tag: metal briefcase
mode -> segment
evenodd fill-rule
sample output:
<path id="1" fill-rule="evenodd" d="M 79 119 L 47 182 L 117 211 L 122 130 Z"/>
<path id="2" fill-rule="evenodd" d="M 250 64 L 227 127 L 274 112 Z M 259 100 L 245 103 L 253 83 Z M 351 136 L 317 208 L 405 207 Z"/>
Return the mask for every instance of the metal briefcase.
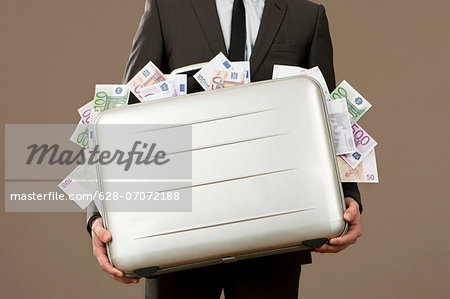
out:
<path id="1" fill-rule="evenodd" d="M 192 194 L 192 210 L 188 212 L 123 212 L 111 211 L 111 201 L 102 201 L 104 223 L 112 236 L 112 242 L 106 245 L 111 263 L 130 276 L 135 275 L 148 277 L 175 271 L 238 260 L 311 248 L 322 244 L 331 238 L 345 233 L 347 226 L 342 217 L 345 205 L 329 128 L 325 102 L 320 85 L 310 77 L 298 76 L 285 79 L 267 81 L 113 109 L 103 112 L 96 121 L 95 128 L 107 124 L 167 124 L 166 130 L 185 125 L 192 128 L 192 149 L 188 151 L 192 158 L 192 181 L 180 187 Z M 102 193 L 119 189 L 126 191 L 138 186 L 138 190 L 151 191 L 151 184 L 133 179 L 140 176 L 131 169 L 124 174 L 119 188 L 108 165 L 98 165 L 99 183 Z M 102 136 L 102 131 L 95 129 L 95 139 L 100 150 L 121 141 Z M 145 131 L 129 131 L 130 136 L 136 134 L 145 135 Z"/>

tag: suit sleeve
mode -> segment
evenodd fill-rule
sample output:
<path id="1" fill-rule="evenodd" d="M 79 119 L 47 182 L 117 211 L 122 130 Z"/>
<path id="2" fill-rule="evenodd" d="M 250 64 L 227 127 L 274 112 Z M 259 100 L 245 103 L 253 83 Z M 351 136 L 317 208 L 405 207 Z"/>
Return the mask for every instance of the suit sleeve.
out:
<path id="1" fill-rule="evenodd" d="M 133 40 L 132 47 L 128 62 L 126 66 L 123 81 L 125 83 L 129 81 L 143 67 L 151 60 L 163 73 L 167 71 L 167 66 L 163 35 L 161 30 L 160 17 L 157 5 L 156 0 L 146 0 L 144 13 L 140 21 L 137 31 Z M 91 224 L 94 219 L 101 216 L 93 202 L 87 207 L 87 220 L 86 227 L 89 234 L 91 234 Z M 129 102 L 131 104 L 139 102 L 139 101 L 131 92 Z"/>
<path id="2" fill-rule="evenodd" d="M 308 67 L 311 68 L 318 65 L 323 74 L 327 83 L 329 90 L 332 91 L 336 88 L 335 75 L 333 63 L 333 50 L 327 17 L 326 18 L 325 8 L 319 4 L 316 26 L 310 49 L 308 61 Z M 345 197 L 351 197 L 357 201 L 361 212 L 363 209 L 360 193 L 356 183 L 342 183 Z"/>
<path id="3" fill-rule="evenodd" d="M 92 235 L 92 221 L 96 218 L 101 217 L 100 212 L 99 214 L 98 210 L 95 205 L 94 202 L 92 202 L 88 205 L 87 210 L 87 219 L 86 228 L 89 234 Z"/>
<path id="4" fill-rule="evenodd" d="M 161 27 L 160 16 L 156 0 L 146 0 L 145 11 L 140 21 L 137 31 L 133 40 L 132 48 L 128 62 L 126 66 L 124 75 L 123 82 L 126 83 L 137 74 L 138 71 L 150 61 L 151 61 L 164 73 L 168 71 L 167 61 L 165 53 L 164 39 Z M 130 103 L 135 103 L 139 101 L 132 93 L 130 96 Z"/>

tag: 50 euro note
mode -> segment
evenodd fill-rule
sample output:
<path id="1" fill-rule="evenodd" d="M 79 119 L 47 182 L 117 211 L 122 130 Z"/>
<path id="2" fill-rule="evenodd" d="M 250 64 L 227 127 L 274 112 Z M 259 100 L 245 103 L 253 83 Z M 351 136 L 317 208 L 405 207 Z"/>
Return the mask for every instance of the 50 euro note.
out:
<path id="1" fill-rule="evenodd" d="M 318 66 L 314 67 L 310 69 L 306 69 L 301 67 L 296 66 L 278 65 L 274 65 L 273 70 L 272 79 L 276 79 L 289 77 L 293 76 L 302 75 L 308 76 L 315 79 L 319 84 L 322 88 L 324 95 L 327 100 L 331 100 L 329 90 L 324 77 Z"/>
<path id="2" fill-rule="evenodd" d="M 348 113 L 347 103 L 345 99 L 340 99 L 333 101 L 328 101 L 327 103 L 328 117 L 333 138 L 334 147 L 336 155 L 340 155 L 354 152 L 356 149 L 352 127 L 351 119 Z"/>
<path id="3" fill-rule="evenodd" d="M 233 71 L 215 70 L 211 78 L 210 87 L 211 90 L 220 89 L 233 86 L 240 85 L 244 84 L 246 75 L 246 73 L 242 72 Z"/>
<path id="4" fill-rule="evenodd" d="M 165 80 L 149 86 L 142 88 L 140 94 L 141 97 L 143 102 L 148 102 L 154 100 L 162 99 L 167 98 L 174 97 L 178 95 L 176 85 L 174 81 L 170 80 Z"/>
<path id="5" fill-rule="evenodd" d="M 129 81 L 126 85 L 131 92 L 141 101 L 143 101 L 140 94 L 142 88 L 155 84 L 159 82 L 167 80 L 166 76 L 155 66 L 151 60 Z"/>
<path id="6" fill-rule="evenodd" d="M 235 61 L 231 62 L 232 66 L 236 69 L 236 71 L 240 73 L 244 73 L 244 84 L 251 83 L 250 64 L 250 62 L 248 61 Z"/>
<path id="7" fill-rule="evenodd" d="M 348 82 L 344 80 L 331 94 L 331 99 L 333 100 L 342 98 L 347 100 L 348 110 L 354 121 L 357 122 L 372 106 L 368 101 L 351 86 Z"/>
<path id="8" fill-rule="evenodd" d="M 176 93 L 179 95 L 186 95 L 187 93 L 187 75 L 185 74 L 169 74 L 167 75 L 163 75 L 168 79 L 166 80 L 170 80 L 174 82 L 176 90 Z"/>
<path id="9" fill-rule="evenodd" d="M 364 160 L 375 147 L 377 143 L 374 139 L 361 128 L 357 123 L 352 120 L 352 127 L 355 144 L 356 148 L 355 152 L 339 156 L 346 162 L 346 163 L 354 169 L 356 169 L 359 164 Z"/>
<path id="10" fill-rule="evenodd" d="M 379 182 L 375 151 L 374 148 L 361 163 L 354 169 L 347 164 L 341 157 L 337 157 L 338 166 L 341 180 L 341 182 L 371 183 L 377 183 Z"/>

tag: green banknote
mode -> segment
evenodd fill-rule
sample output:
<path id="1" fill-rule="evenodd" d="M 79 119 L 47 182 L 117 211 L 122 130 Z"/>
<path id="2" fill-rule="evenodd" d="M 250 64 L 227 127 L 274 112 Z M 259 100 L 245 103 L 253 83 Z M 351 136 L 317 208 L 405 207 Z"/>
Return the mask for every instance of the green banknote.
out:
<path id="1" fill-rule="evenodd" d="M 69 139 L 74 143 L 83 148 L 88 149 L 89 147 L 89 125 L 84 123 L 83 120 L 80 120 L 72 135 Z"/>
<path id="2" fill-rule="evenodd" d="M 354 121 L 357 122 L 372 106 L 367 100 L 352 87 L 349 83 L 344 80 L 331 94 L 331 100 L 342 99 L 346 99 L 347 101 L 348 110 Z"/>
<path id="3" fill-rule="evenodd" d="M 125 85 L 101 84 L 103 85 L 96 85 L 95 94 L 93 102 L 93 109 L 102 112 L 109 109 L 127 105 L 130 93 L 128 87 Z"/>

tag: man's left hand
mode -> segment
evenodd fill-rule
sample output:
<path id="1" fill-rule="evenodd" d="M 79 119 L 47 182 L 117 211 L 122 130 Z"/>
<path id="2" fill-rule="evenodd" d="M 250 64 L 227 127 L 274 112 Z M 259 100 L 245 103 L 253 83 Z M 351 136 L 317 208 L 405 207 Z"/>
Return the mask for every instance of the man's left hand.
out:
<path id="1" fill-rule="evenodd" d="M 346 197 L 345 200 L 347 208 L 344 214 L 344 220 L 348 222 L 348 232 L 343 236 L 330 239 L 329 244 L 325 244 L 315 249 L 315 252 L 322 253 L 336 253 L 341 251 L 351 245 L 356 243 L 357 239 L 362 235 L 362 229 L 360 220 L 360 216 L 359 205 L 354 199 L 350 197 Z"/>

